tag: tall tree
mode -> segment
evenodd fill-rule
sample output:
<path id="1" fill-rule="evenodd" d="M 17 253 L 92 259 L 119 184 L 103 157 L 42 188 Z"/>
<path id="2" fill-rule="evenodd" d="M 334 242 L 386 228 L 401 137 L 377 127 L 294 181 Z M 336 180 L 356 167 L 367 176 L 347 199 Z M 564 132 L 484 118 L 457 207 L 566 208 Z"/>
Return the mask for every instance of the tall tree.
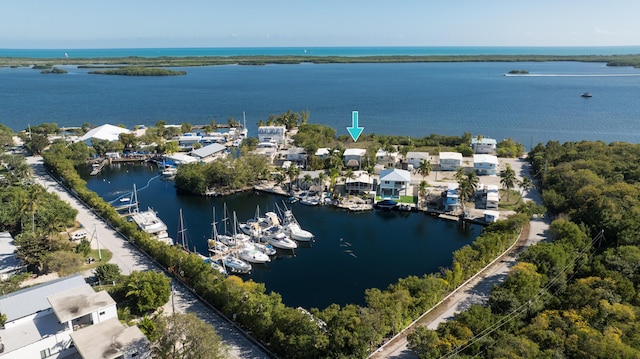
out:
<path id="1" fill-rule="evenodd" d="M 432 165 L 430 161 L 428 160 L 424 160 L 420 162 L 418 169 L 418 173 L 422 176 L 423 180 L 425 180 L 425 177 L 429 176 L 430 173 L 432 169 Z"/>
<path id="2" fill-rule="evenodd" d="M 507 201 L 509 201 L 509 196 L 512 188 L 514 188 L 517 182 L 516 173 L 507 162 L 504 172 L 503 170 L 500 174 L 500 182 L 502 186 L 506 189 L 507 193 Z"/>
<path id="3" fill-rule="evenodd" d="M 152 352 L 154 358 L 165 359 L 220 359 L 228 357 L 228 349 L 222 341 L 220 337 L 212 326 L 204 322 L 191 313 L 174 313 L 169 316 L 157 316 L 155 319 L 155 334 L 147 333 L 150 337 L 156 338 L 152 343 Z"/>

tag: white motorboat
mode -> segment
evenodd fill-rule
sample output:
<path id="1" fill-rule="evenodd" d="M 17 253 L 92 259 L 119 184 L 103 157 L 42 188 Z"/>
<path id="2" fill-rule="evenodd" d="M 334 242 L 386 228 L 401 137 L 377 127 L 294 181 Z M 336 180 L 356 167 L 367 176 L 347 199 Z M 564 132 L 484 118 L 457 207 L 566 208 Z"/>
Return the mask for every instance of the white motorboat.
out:
<path id="1" fill-rule="evenodd" d="M 222 242 L 214 240 L 215 239 L 209 239 L 208 242 L 208 249 L 210 253 L 215 254 L 225 253 L 229 251 L 229 247 L 222 243 Z"/>
<path id="2" fill-rule="evenodd" d="M 137 225 L 141 230 L 149 234 L 154 238 L 168 245 L 173 245 L 173 240 L 169 236 L 167 232 L 167 227 L 165 223 L 158 217 L 156 212 L 149 207 L 147 211 L 137 211 L 132 213 L 131 218 Z"/>
<path id="3" fill-rule="evenodd" d="M 256 249 L 269 256 L 275 255 L 277 252 L 275 248 L 270 244 L 269 243 L 265 244 L 259 243 L 253 243 L 253 244 Z"/>
<path id="4" fill-rule="evenodd" d="M 175 176 L 177 172 L 177 168 L 175 167 L 165 167 L 161 172 L 162 176 L 166 178 L 170 178 L 175 177 Z"/>
<path id="5" fill-rule="evenodd" d="M 268 255 L 262 252 L 255 247 L 253 243 L 245 243 L 241 248 L 238 253 L 239 258 L 247 262 L 252 263 L 263 263 L 270 262 L 270 259 Z"/>
<path id="6" fill-rule="evenodd" d="M 284 249 L 288 249 L 292 250 L 298 247 L 297 243 L 295 241 L 291 240 L 289 236 L 285 234 L 281 228 L 277 226 L 272 226 L 263 231 L 262 241 L 270 243 L 273 247 Z"/>
<path id="7" fill-rule="evenodd" d="M 300 227 L 299 223 L 293 214 L 291 210 L 288 209 L 284 211 L 283 220 L 283 228 L 285 233 L 289 235 L 292 239 L 303 242 L 308 242 L 314 240 L 314 235 L 310 232 L 305 230 Z"/>
<path id="8" fill-rule="evenodd" d="M 232 255 L 223 255 L 221 258 L 222 263 L 226 268 L 232 272 L 237 273 L 248 273 L 251 271 L 252 267 L 250 264 Z"/>
<path id="9" fill-rule="evenodd" d="M 217 271 L 221 274 L 226 275 L 228 274 L 224 267 L 217 261 L 212 259 L 212 258 L 204 256 L 199 254 L 200 257 L 203 258 L 204 262 L 210 265 L 210 267 Z"/>

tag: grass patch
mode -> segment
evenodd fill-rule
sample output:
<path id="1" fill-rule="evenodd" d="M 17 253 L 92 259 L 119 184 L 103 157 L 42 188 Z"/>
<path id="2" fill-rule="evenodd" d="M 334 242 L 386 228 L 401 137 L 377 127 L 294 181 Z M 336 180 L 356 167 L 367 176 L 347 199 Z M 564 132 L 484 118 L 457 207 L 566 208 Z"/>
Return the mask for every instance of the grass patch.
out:
<path id="1" fill-rule="evenodd" d="M 98 265 L 107 263 L 111 259 L 113 255 L 110 251 L 105 249 L 101 249 L 99 254 L 97 249 L 92 249 L 85 258 L 85 262 L 82 267 L 82 270 L 85 271 L 97 267 Z M 86 263 L 89 257 L 94 259 L 91 263 Z M 101 259 L 99 259 L 101 254 Z"/>
<path id="2" fill-rule="evenodd" d="M 413 204 L 417 203 L 417 197 L 413 196 L 400 196 L 400 198 L 392 198 L 399 203 L 408 204 Z M 376 203 L 385 199 L 380 196 L 376 196 Z"/>
<path id="3" fill-rule="evenodd" d="M 511 210 L 515 210 L 519 203 L 521 199 L 520 193 L 514 190 L 510 190 L 507 194 L 507 190 L 501 189 L 499 191 L 500 197 L 499 208 L 504 209 Z"/>

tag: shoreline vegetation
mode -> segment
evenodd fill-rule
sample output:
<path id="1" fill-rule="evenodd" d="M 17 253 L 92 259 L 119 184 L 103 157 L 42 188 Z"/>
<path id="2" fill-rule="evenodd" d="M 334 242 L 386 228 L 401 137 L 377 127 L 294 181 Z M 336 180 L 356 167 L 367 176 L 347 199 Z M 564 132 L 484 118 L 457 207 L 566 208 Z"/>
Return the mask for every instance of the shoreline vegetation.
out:
<path id="1" fill-rule="evenodd" d="M 340 63 L 407 63 L 430 62 L 544 62 L 555 61 L 596 62 L 605 63 L 609 66 L 628 66 L 640 69 L 640 54 L 631 54 L 627 55 L 584 55 L 580 56 L 536 55 L 459 55 L 455 56 L 445 55 L 415 56 L 362 56 L 358 57 L 336 56 L 226 56 L 151 57 L 140 57 L 134 56 L 126 57 L 86 58 L 42 58 L 0 57 L 0 67 L 16 67 L 66 65 L 94 65 L 98 66 L 113 65 L 118 67 L 125 66 L 158 67 L 180 67 L 230 65 L 298 64 L 305 63 L 321 64 Z"/>

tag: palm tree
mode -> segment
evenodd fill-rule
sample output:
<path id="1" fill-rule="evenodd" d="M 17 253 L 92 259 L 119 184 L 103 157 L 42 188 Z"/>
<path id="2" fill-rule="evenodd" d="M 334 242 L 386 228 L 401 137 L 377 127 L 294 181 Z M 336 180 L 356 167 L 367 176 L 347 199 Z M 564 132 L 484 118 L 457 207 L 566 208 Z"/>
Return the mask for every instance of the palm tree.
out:
<path id="1" fill-rule="evenodd" d="M 289 177 L 290 191 L 292 195 L 293 192 L 293 185 L 294 181 L 300 173 L 300 169 L 296 166 L 295 165 L 291 165 L 285 170 L 285 174 Z"/>
<path id="2" fill-rule="evenodd" d="M 22 206 L 21 208 L 21 212 L 26 213 L 30 213 L 31 215 L 32 232 L 35 232 L 35 214 L 39 207 L 38 198 L 42 191 L 42 187 L 33 185 L 35 186 L 30 186 L 30 190 L 28 191 L 27 195 L 23 200 Z"/>
<path id="3" fill-rule="evenodd" d="M 500 182 L 502 186 L 506 189 L 507 193 L 507 201 L 509 201 L 509 195 L 511 190 L 515 185 L 517 181 L 515 172 L 507 162 L 505 170 L 501 172 L 500 177 Z"/>
<path id="4" fill-rule="evenodd" d="M 418 204 L 423 203 L 427 194 L 428 183 L 424 180 L 422 180 L 419 184 L 418 190 L 419 198 L 423 198 L 423 201 L 418 200 Z"/>
<path id="5" fill-rule="evenodd" d="M 458 179 L 459 188 L 458 189 L 459 198 L 463 208 L 463 212 L 465 211 L 466 203 L 469 199 L 475 195 L 479 181 L 479 179 L 475 172 L 469 172 L 465 175 L 462 175 L 460 179 Z"/>
<path id="6" fill-rule="evenodd" d="M 423 180 L 429 175 L 432 169 L 432 166 L 430 161 L 425 159 L 420 164 L 418 168 L 418 173 L 422 176 Z"/>
<path id="7" fill-rule="evenodd" d="M 303 186 L 305 189 L 309 189 L 311 184 L 313 183 L 313 179 L 310 174 L 305 174 L 301 182 Z"/>
<path id="8" fill-rule="evenodd" d="M 320 172 L 316 178 L 317 182 L 316 182 L 324 191 L 324 183 L 327 177 L 326 173 L 324 172 Z"/>
<path id="9" fill-rule="evenodd" d="M 524 195 L 525 192 L 535 188 L 535 185 L 532 180 L 528 177 L 523 177 L 521 181 L 518 181 L 518 185 L 520 188 L 520 193 L 521 197 L 518 201 L 519 203 L 520 201 Z"/>

